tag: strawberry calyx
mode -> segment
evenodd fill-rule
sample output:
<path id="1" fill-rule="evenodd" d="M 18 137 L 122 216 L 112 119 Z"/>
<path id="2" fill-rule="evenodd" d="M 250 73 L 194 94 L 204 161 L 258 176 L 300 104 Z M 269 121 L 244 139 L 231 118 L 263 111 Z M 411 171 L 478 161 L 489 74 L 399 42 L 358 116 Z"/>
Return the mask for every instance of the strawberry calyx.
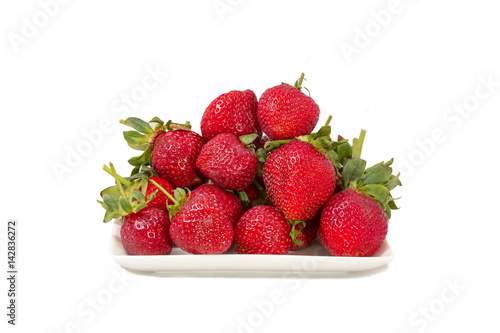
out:
<path id="1" fill-rule="evenodd" d="M 242 205 L 242 207 L 244 211 L 247 210 L 247 209 L 250 204 L 250 203 L 249 199 L 246 193 L 247 192 L 241 191 L 234 191 L 234 192 L 240 201 Z"/>
<path id="2" fill-rule="evenodd" d="M 305 227 L 306 225 L 305 221 L 301 220 L 294 220 L 292 221 L 288 220 L 288 221 L 290 225 L 291 226 L 289 236 L 290 234 L 291 239 L 294 244 L 299 246 L 302 245 L 302 241 L 297 239 L 297 238 Z"/>
<path id="3" fill-rule="evenodd" d="M 302 86 L 304 80 L 306 80 L 305 78 L 305 74 L 302 72 L 299 78 L 299 79 L 296 80 L 293 86 L 290 84 L 282 82 L 281 84 L 284 85 L 291 86 L 303 93 L 302 89 L 304 89 L 307 91 L 309 99 L 311 96 L 310 91 L 306 87 Z M 315 102 L 314 102 L 317 107 L 319 112 L 321 112 L 319 105 Z"/>
<path id="4" fill-rule="evenodd" d="M 294 85 L 294 87 L 298 89 L 299 90 L 303 89 L 302 88 L 302 85 L 305 75 L 304 73 L 301 73 L 301 76 L 296 81 Z M 307 88 L 303 88 L 306 89 L 307 91 Z"/>
<path id="5" fill-rule="evenodd" d="M 242 204 L 243 210 L 247 210 L 249 208 L 261 205 L 265 205 L 268 200 L 268 197 L 265 188 L 263 188 L 261 184 L 255 179 L 251 182 L 257 189 L 259 193 L 259 198 L 252 201 L 249 199 L 247 194 L 244 190 L 238 191 L 229 191 L 234 193 L 238 198 Z"/>
<path id="6" fill-rule="evenodd" d="M 101 192 L 102 201 L 98 200 L 96 201 L 106 210 L 103 222 L 107 223 L 113 219 L 121 218 L 131 213 L 136 213 L 147 206 L 148 203 L 154 198 L 158 191 L 153 192 L 147 198 L 146 195 L 148 180 L 144 177 L 131 180 L 118 175 L 112 163 L 109 163 L 109 166 L 104 165 L 103 169 L 115 179 L 115 185 L 107 188 L 102 191 Z"/>
<path id="7" fill-rule="evenodd" d="M 259 195 L 260 199 L 255 200 L 251 203 L 252 205 L 252 207 L 258 205 L 264 205 L 268 200 L 268 196 L 265 188 L 255 179 L 253 181 L 254 186 L 255 185 L 259 192 Z"/>
<path id="8" fill-rule="evenodd" d="M 298 140 L 312 144 L 316 149 L 324 154 L 332 162 L 335 167 L 336 171 L 342 167 L 338 154 L 339 147 L 350 148 L 348 141 L 339 136 L 338 141 L 333 141 L 330 136 L 331 134 L 331 128 L 330 124 L 332 117 L 330 114 L 325 124 L 317 132 L 307 135 L 300 136 L 292 139 L 285 139 L 265 142 L 264 148 L 259 149 L 256 153 L 260 163 L 265 161 L 269 153 L 275 150 L 281 146 L 293 140 Z"/>
<path id="9" fill-rule="evenodd" d="M 179 212 L 184 203 L 190 200 L 191 192 L 188 188 L 186 192 L 186 190 L 182 188 L 175 188 L 173 197 L 169 192 L 165 190 L 162 186 L 152 179 L 148 180 L 153 184 L 173 202 L 172 206 L 167 204 L 167 209 L 169 213 L 170 220 Z"/>
<path id="10" fill-rule="evenodd" d="M 173 123 L 170 119 L 167 123 L 157 117 L 155 117 L 148 122 L 135 117 L 130 117 L 124 120 L 120 120 L 120 123 L 130 127 L 135 130 L 125 131 L 123 133 L 124 138 L 129 146 L 133 149 L 143 151 L 141 155 L 130 158 L 128 161 L 134 167 L 132 174 L 137 173 L 142 166 L 151 166 L 152 153 L 156 139 L 167 131 L 178 130 L 191 131 L 191 126 L 189 120 L 184 124 Z"/>
<path id="11" fill-rule="evenodd" d="M 298 137 L 298 140 L 310 143 L 319 151 L 323 153 L 332 163 L 337 171 L 341 168 L 341 164 L 337 153 L 338 147 L 348 144 L 348 140 L 339 137 L 337 141 L 333 141 L 331 138 L 331 126 L 329 125 L 332 118 L 331 114 L 327 119 L 326 123 L 315 133 L 308 135 Z"/>
<path id="12" fill-rule="evenodd" d="M 108 165 L 104 165 L 103 169 L 115 179 L 115 185 L 104 189 L 101 193 L 102 201 L 97 200 L 100 205 L 106 210 L 104 222 L 108 222 L 114 219 L 121 218 L 131 213 L 136 213 L 147 206 L 153 199 L 160 190 L 174 203 L 165 207 L 168 211 L 171 219 L 177 213 L 185 202 L 189 200 L 191 191 L 180 188 L 175 188 L 173 197 L 168 191 L 152 178 L 157 175 L 150 168 L 144 168 L 139 172 L 129 177 L 122 177 L 116 171 L 112 163 Z M 146 193 L 150 182 L 158 188 L 155 191 L 146 197 Z"/>
<path id="13" fill-rule="evenodd" d="M 300 91 L 302 91 L 302 88 L 306 90 L 308 92 L 309 98 L 310 96 L 310 92 L 307 88 L 302 86 L 303 82 L 305 79 L 305 74 L 302 72 L 300 76 L 295 82 L 293 86 L 294 87 Z M 282 82 L 281 84 L 291 86 L 293 85 L 286 83 Z"/>
<path id="14" fill-rule="evenodd" d="M 243 135 L 239 136 L 240 141 L 246 146 L 250 145 L 258 136 L 258 134 L 255 133 L 251 134 Z"/>
<path id="15" fill-rule="evenodd" d="M 352 154 L 351 158 L 345 157 L 346 161 L 342 169 L 342 190 L 350 188 L 376 200 L 384 210 L 388 219 L 391 217 L 391 210 L 399 209 L 396 205 L 390 191 L 396 187 L 402 185 L 399 179 L 400 174 L 394 175 L 390 166 L 393 162 L 393 158 L 386 162 L 380 162 L 366 169 L 366 161 L 360 158 L 363 143 L 366 131 L 361 129 L 359 138 L 353 139 Z"/>
<path id="16" fill-rule="evenodd" d="M 256 146 L 255 145 L 253 142 L 259 137 L 259 135 L 255 133 L 250 134 L 242 135 L 238 137 L 239 139 L 243 144 L 246 148 L 255 153 Z"/>

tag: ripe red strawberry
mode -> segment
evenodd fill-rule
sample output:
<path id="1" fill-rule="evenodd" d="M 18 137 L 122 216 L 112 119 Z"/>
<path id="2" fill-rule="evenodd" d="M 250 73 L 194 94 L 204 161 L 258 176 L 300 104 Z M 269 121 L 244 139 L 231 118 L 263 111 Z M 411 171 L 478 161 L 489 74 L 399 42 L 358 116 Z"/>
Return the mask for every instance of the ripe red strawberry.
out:
<path id="1" fill-rule="evenodd" d="M 156 195 L 153 198 L 147 205 L 149 207 L 156 207 L 166 209 L 167 205 L 173 204 L 172 200 L 169 199 L 166 194 L 161 191 L 156 185 L 149 181 L 145 195 L 147 197 L 151 195 L 152 193 L 156 191 Z M 168 192 L 173 196 L 175 188 L 166 180 L 160 177 L 150 177 L 149 180 L 152 180 L 159 184 L 162 188 Z"/>
<path id="2" fill-rule="evenodd" d="M 166 200 L 161 198 L 155 202 L 156 196 L 160 191 L 168 193 L 166 189 L 160 184 L 172 186 L 156 176 L 148 179 L 145 175 L 137 175 L 134 179 L 121 177 L 116 172 L 112 163 L 103 169 L 115 178 L 116 185 L 107 188 L 101 192 L 102 201 L 97 200 L 106 211 L 104 222 L 120 218 L 122 223 L 120 232 L 123 247 L 129 255 L 164 255 L 171 253 L 172 245 L 169 233 L 170 220 L 166 205 Z M 161 193 L 166 197 L 169 195 Z"/>
<path id="3" fill-rule="evenodd" d="M 237 253 L 250 254 L 287 254 L 291 245 L 290 226 L 283 214 L 270 206 L 261 206 L 256 206 L 250 209 L 241 217 L 236 226 L 235 233 L 235 249 Z"/>
<path id="4" fill-rule="evenodd" d="M 248 186 L 252 181 L 256 174 L 258 166 L 258 161 L 255 153 L 246 148 L 243 142 L 235 135 L 228 133 L 222 133 L 212 139 L 204 145 L 197 159 L 196 164 L 200 171 L 215 184 L 224 189 L 233 190 L 241 190 Z M 242 136 L 243 140 L 253 141 L 257 134 L 253 134 L 248 136 Z"/>
<path id="5" fill-rule="evenodd" d="M 222 253 L 228 250 L 232 243 L 233 239 L 233 227 L 226 206 L 211 196 L 212 195 L 199 195 L 188 201 L 181 207 L 179 211 L 172 219 L 170 227 L 170 235 L 173 241 L 178 247 L 187 252 L 195 254 L 215 254 Z"/>
<path id="6" fill-rule="evenodd" d="M 196 159 L 203 145 L 203 138 L 198 134 L 190 130 L 189 122 L 185 125 L 172 124 L 169 120 L 166 124 L 158 118 L 154 118 L 149 122 L 157 124 L 153 130 L 150 124 L 134 117 L 131 117 L 121 122 L 135 129 L 137 131 L 125 131 L 124 136 L 129 146 L 135 149 L 145 151 L 142 155 L 130 159 L 129 163 L 136 167 L 132 173 L 138 172 L 139 168 L 143 166 L 151 166 L 156 173 L 176 187 L 192 187 L 200 185 L 204 182 L 204 178 L 196 166 Z"/>
<path id="7" fill-rule="evenodd" d="M 319 228 L 320 220 L 320 213 L 313 218 L 304 222 L 305 226 L 301 224 L 297 225 L 296 227 L 298 234 L 295 239 L 299 244 L 292 242 L 290 250 L 296 250 L 301 249 L 306 247 L 314 241 L 316 237 Z"/>
<path id="8" fill-rule="evenodd" d="M 366 162 L 359 157 L 364 134 L 363 130 L 361 138 L 354 142 L 353 149 L 353 157 L 343 166 L 342 181 L 342 191 L 330 198 L 323 208 L 321 216 L 319 232 L 320 240 L 326 250 L 333 255 L 342 256 L 371 256 L 380 247 L 388 232 L 388 220 L 390 216 L 391 209 L 397 209 L 389 191 L 401 184 L 398 177 L 393 175 L 390 166 L 392 160 L 386 163 L 381 162 L 365 170 Z"/>
<path id="9" fill-rule="evenodd" d="M 204 184 L 191 192 L 191 200 L 201 195 L 207 195 L 212 197 L 221 203 L 225 206 L 231 222 L 234 228 L 238 220 L 241 216 L 243 214 L 243 210 L 241 202 L 235 194 L 227 191 L 215 185 L 211 184 Z"/>
<path id="10" fill-rule="evenodd" d="M 303 72 L 301 76 L 294 86 L 283 84 L 267 89 L 262 95 L 259 100 L 257 112 L 259 123 L 264 133 L 268 135 L 273 140 L 290 139 L 298 136 L 311 134 L 315 127 L 319 119 L 319 115 L 320 111 L 318 106 L 312 98 L 306 95 L 301 91 L 304 75 Z"/>
<path id="11" fill-rule="evenodd" d="M 176 187 L 191 187 L 201 185 L 204 181 L 203 177 L 196 166 L 196 160 L 200 152 L 203 145 L 203 138 L 198 134 L 189 130 L 176 130 L 169 131 L 159 136 L 155 141 L 152 154 L 152 166 L 159 176 L 168 180 Z"/>
<path id="12" fill-rule="evenodd" d="M 235 90 L 221 95 L 211 102 L 203 114 L 201 121 L 201 130 L 203 138 L 207 141 L 222 133 L 230 133 L 238 136 L 255 133 L 260 136 L 262 132 L 259 125 L 257 117 L 257 98 L 254 92 L 250 90 L 239 91 Z"/>
<path id="13" fill-rule="evenodd" d="M 335 169 L 331 161 L 312 144 L 307 142 L 292 140 L 273 151 L 264 164 L 263 175 L 267 193 L 272 203 L 290 220 L 308 220 L 313 218 L 318 212 L 321 207 L 332 195 L 335 188 Z"/>
<path id="14" fill-rule="evenodd" d="M 172 249 L 172 242 L 169 236 L 169 231 L 170 221 L 168 213 L 165 209 L 154 207 L 147 207 L 135 213 L 131 213 L 124 216 L 120 232 L 123 247 L 128 255 L 169 255 Z"/>
<path id="15" fill-rule="evenodd" d="M 371 256 L 381 245 L 385 238 L 388 231 L 388 221 L 384 211 L 377 201 L 359 192 L 352 189 L 348 189 L 338 193 L 329 200 L 325 206 L 321 217 L 320 240 L 327 251 L 336 256 Z"/>

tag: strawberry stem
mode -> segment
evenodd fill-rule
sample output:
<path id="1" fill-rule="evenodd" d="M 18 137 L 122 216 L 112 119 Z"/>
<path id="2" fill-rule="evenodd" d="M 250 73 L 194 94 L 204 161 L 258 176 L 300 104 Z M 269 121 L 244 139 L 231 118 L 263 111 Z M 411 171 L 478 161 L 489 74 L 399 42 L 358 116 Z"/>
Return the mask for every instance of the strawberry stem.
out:
<path id="1" fill-rule="evenodd" d="M 352 146 L 353 154 L 353 158 L 360 158 L 363 144 L 366 132 L 366 130 L 361 129 L 360 133 L 359 138 L 354 138 L 353 141 L 353 148 Z"/>
<path id="2" fill-rule="evenodd" d="M 257 188 L 259 191 L 265 190 L 264 189 L 258 181 L 254 179 L 253 182 L 253 183 Z"/>
<path id="3" fill-rule="evenodd" d="M 328 117 L 326 122 L 325 125 L 325 126 L 329 126 L 330 122 L 332 118 L 332 117 L 330 114 L 329 117 Z"/>
<path id="4" fill-rule="evenodd" d="M 127 198 L 127 195 L 126 195 L 121 183 L 120 176 L 117 174 L 113 164 L 111 162 L 109 163 L 111 170 L 111 174 L 115 179 L 115 181 L 121 194 L 123 198 Z"/>
<path id="5" fill-rule="evenodd" d="M 235 193 L 240 201 L 242 205 L 244 211 L 245 210 L 247 209 L 249 204 L 249 200 L 247 195 L 246 192 L 242 191 L 235 191 Z"/>
<path id="6" fill-rule="evenodd" d="M 303 81 L 304 79 L 305 74 L 303 73 L 302 72 L 300 78 L 296 81 L 294 87 L 300 90 L 301 90 Z"/>
<path id="7" fill-rule="evenodd" d="M 172 124 L 169 125 L 169 128 L 172 129 L 182 130 L 186 131 L 190 131 L 192 130 L 188 127 L 181 125 L 172 123 Z"/>
<path id="8" fill-rule="evenodd" d="M 127 180 L 121 176 L 115 173 L 114 175 L 113 172 L 107 165 L 104 165 L 103 169 L 109 174 L 114 177 L 116 178 L 115 175 L 117 176 L 121 183 L 123 183 L 125 186 L 130 187 L 132 186 L 132 183 Z M 110 164 L 111 166 L 111 163 Z"/>

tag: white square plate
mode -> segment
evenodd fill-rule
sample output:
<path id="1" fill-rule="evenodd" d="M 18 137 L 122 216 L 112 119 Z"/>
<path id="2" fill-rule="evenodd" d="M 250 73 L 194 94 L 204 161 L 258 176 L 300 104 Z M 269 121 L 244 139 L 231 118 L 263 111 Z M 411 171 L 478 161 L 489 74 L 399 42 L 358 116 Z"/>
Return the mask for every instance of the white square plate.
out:
<path id="1" fill-rule="evenodd" d="M 342 257 L 332 256 L 316 241 L 304 249 L 290 252 L 286 255 L 249 255 L 237 254 L 232 248 L 224 254 L 208 255 L 192 255 L 174 246 L 171 255 L 145 256 L 141 255 L 133 256 L 127 254 L 122 246 L 120 236 L 120 223 L 115 219 L 112 230 L 110 254 L 115 261 L 125 269 L 150 274 L 185 276 L 197 275 L 222 276 L 239 276 L 270 275 L 286 277 L 309 276 L 335 276 L 343 272 L 356 272 L 368 270 L 384 266 L 393 259 L 393 254 L 386 239 L 380 248 L 372 257 Z"/>

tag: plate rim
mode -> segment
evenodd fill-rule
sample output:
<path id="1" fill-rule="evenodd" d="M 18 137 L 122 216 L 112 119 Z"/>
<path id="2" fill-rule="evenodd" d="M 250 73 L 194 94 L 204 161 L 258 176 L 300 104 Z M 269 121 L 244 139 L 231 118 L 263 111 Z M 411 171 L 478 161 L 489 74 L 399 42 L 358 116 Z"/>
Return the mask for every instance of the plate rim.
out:
<path id="1" fill-rule="evenodd" d="M 284 255 L 262 254 L 243 254 L 231 253 L 198 255 L 186 253 L 178 248 L 173 250 L 178 252 L 182 251 L 182 254 L 158 255 L 128 255 L 122 247 L 119 235 L 120 225 L 119 221 L 115 220 L 112 227 L 110 243 L 108 254 L 120 266 L 132 272 L 160 275 L 177 275 L 186 276 L 193 275 L 200 276 L 269 275 L 282 275 L 288 272 L 296 271 L 297 264 L 301 264 L 300 270 L 303 275 L 314 276 L 334 276 L 340 273 L 358 272 L 371 270 L 388 265 L 393 260 L 394 255 L 386 238 L 373 257 L 350 257 L 323 255 L 302 254 L 298 253 Z M 277 266 L 260 269 L 257 268 L 257 262 L 261 262 L 265 267 L 274 263 Z M 304 267 L 304 262 L 312 260 L 316 266 Z M 326 252 L 316 238 L 314 246 L 321 247 L 320 251 Z M 122 253 L 116 253 L 117 245 L 121 247 Z M 211 265 L 215 265 L 215 269 L 206 269 Z M 225 262 L 220 258 L 226 258 Z M 169 268 L 169 264 L 174 265 Z M 231 263 L 235 265 L 230 267 Z"/>

